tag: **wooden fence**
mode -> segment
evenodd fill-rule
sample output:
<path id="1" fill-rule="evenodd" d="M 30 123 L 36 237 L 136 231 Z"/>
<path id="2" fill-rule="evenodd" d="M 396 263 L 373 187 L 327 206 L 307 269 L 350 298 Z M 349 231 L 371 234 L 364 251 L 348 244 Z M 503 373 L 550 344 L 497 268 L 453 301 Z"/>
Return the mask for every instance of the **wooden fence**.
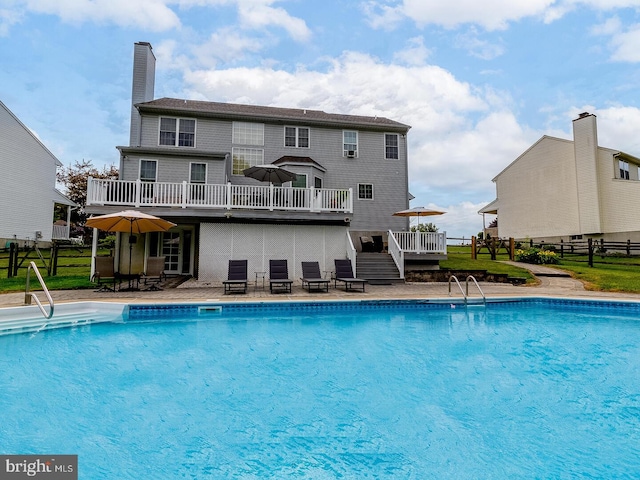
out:
<path id="1" fill-rule="evenodd" d="M 40 249 L 37 244 L 26 247 L 21 247 L 16 243 L 11 242 L 6 248 L 0 250 L 0 277 L 10 278 L 25 275 L 30 261 L 35 261 L 38 266 L 46 270 L 48 276 L 57 276 L 59 268 L 82 268 L 86 267 L 89 272 L 91 261 L 91 246 L 69 245 L 62 245 L 57 243 L 53 243 L 50 249 Z M 77 258 L 77 262 L 73 260 Z"/>

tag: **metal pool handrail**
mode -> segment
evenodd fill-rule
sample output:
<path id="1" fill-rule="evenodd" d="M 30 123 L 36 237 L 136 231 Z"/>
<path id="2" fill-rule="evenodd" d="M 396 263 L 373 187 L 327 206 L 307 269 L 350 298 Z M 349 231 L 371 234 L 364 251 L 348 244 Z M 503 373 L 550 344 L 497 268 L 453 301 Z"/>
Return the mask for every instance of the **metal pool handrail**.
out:
<path id="1" fill-rule="evenodd" d="M 459 281 L 455 275 L 451 275 L 449 278 L 448 285 L 448 292 L 450 297 L 451 295 L 451 281 L 454 280 L 458 286 L 464 299 L 466 306 L 467 300 L 467 295 L 462 288 L 462 287 Z"/>
<path id="2" fill-rule="evenodd" d="M 54 303 L 52 298 L 41 275 L 35 262 L 31 261 L 28 268 L 27 272 L 25 290 L 25 305 L 31 305 L 31 300 L 34 299 L 41 312 L 46 319 L 50 319 L 54 313 Z M 33 269 L 47 298 L 50 308 L 48 314 L 39 299 L 34 293 L 30 291 L 30 271 Z"/>
<path id="3" fill-rule="evenodd" d="M 484 304 L 486 305 L 486 298 L 482 290 L 477 281 L 473 275 L 468 275 L 466 278 L 465 284 L 466 290 L 466 296 L 470 295 L 469 294 L 469 280 L 471 279 L 478 289 L 483 299 Z"/>

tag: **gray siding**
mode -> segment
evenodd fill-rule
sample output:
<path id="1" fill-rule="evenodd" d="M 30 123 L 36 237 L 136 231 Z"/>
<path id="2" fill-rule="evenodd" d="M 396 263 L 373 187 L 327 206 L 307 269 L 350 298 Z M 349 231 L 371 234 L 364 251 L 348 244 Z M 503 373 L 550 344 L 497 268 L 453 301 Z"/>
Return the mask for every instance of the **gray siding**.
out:
<path id="1" fill-rule="evenodd" d="M 403 230 L 407 228 L 407 219 L 391 216 L 394 212 L 408 208 L 408 185 L 406 135 L 399 134 L 399 160 L 385 160 L 384 132 L 358 129 L 358 156 L 354 158 L 343 157 L 342 139 L 343 129 L 312 126 L 287 122 L 286 126 L 302 126 L 310 128 L 310 148 L 284 147 L 284 124 L 265 124 L 264 163 L 271 163 L 284 156 L 310 157 L 327 170 L 321 174 L 324 188 L 352 188 L 354 193 L 354 211 L 351 228 L 355 230 Z M 158 182 L 180 182 L 189 179 L 189 162 L 206 160 L 180 156 L 181 152 L 195 150 L 216 153 L 232 151 L 232 120 L 205 118 L 196 118 L 196 149 L 181 147 L 166 147 L 167 151 L 172 153 L 171 157 L 146 155 L 141 158 L 158 160 Z M 158 148 L 159 116 L 143 115 L 141 125 L 142 147 Z M 208 183 L 226 183 L 226 178 L 223 160 L 208 160 Z M 138 179 L 139 158 L 129 155 L 129 159 L 123 162 L 121 180 Z M 373 184 L 374 196 L 373 200 L 358 200 L 358 183 Z M 230 182 L 237 184 L 255 184 L 255 180 L 239 176 L 230 176 Z M 310 167 L 289 167 L 296 173 L 307 174 L 311 186 L 313 181 Z"/>

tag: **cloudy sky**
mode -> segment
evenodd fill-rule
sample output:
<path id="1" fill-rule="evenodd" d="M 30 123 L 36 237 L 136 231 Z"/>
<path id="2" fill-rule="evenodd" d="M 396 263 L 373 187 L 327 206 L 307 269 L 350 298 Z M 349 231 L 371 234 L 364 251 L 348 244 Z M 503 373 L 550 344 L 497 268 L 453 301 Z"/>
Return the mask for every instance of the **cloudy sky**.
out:
<path id="1" fill-rule="evenodd" d="M 482 229 L 482 218 L 476 211 L 496 197 L 492 178 L 544 134 L 571 139 L 571 121 L 583 110 L 598 115 L 599 144 L 640 157 L 640 0 L 68 0 L 0 0 L 0 100 L 24 122 L 66 166 L 86 158 L 98 166 L 118 163 L 117 145 L 126 145 L 128 138 L 133 42 L 150 41 L 157 58 L 156 96 L 315 109 L 333 113 L 384 116 L 410 125 L 410 192 L 416 197 L 410 205 L 443 208 L 449 213 L 432 219 L 449 237 L 469 237 Z"/>

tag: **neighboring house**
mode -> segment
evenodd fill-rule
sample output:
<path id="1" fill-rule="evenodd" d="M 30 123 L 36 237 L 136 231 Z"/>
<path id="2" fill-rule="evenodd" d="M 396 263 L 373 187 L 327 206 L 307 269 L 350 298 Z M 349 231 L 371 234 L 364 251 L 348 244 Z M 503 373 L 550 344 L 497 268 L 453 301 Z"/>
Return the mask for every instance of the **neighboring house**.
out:
<path id="1" fill-rule="evenodd" d="M 148 234 L 134 244 L 132 272 L 143 271 L 147 256 L 165 255 L 167 274 L 190 274 L 202 281 L 219 281 L 226 277 L 228 259 L 249 259 L 249 272 L 268 272 L 268 259 L 288 259 L 291 278 L 300 278 L 300 261 L 319 261 L 323 270 L 332 271 L 334 258 L 355 257 L 356 249 L 361 250 L 359 236 L 387 236 L 390 230 L 408 231 L 408 219 L 393 216 L 394 212 L 409 208 L 407 134 L 411 127 L 387 118 L 334 114 L 308 109 L 280 108 L 166 98 L 154 99 L 155 60 L 150 43 L 135 43 L 130 139 L 129 146 L 120 146 L 120 178 L 116 181 L 89 179 L 86 212 L 99 215 L 131 207 L 169 220 L 179 225 L 169 232 Z M 298 175 L 295 181 L 278 186 L 243 176 L 247 167 L 271 163 Z M 120 250 L 120 269 L 127 268 L 129 244 L 123 241 Z"/>
<path id="2" fill-rule="evenodd" d="M 497 215 L 497 236 L 553 242 L 593 238 L 602 238 L 609 241 L 640 241 L 640 181 L 640 159 L 621 151 L 598 146 L 596 116 L 588 113 L 582 113 L 573 122 L 574 141 L 544 136 L 494 178 L 496 186 L 497 198 L 478 212 Z"/>
<path id="3" fill-rule="evenodd" d="M 71 209 L 76 204 L 56 190 L 56 167 L 63 165 L 42 143 L 4 104 L 0 101 L 0 164 L 2 171 L 0 178 L 0 191 L 2 195 L 0 202 L 2 216 L 0 222 L 0 248 L 4 248 L 7 242 L 17 242 L 22 246 L 35 240 L 48 243 L 53 239 L 69 239 L 68 221 Z M 54 225 L 54 209 L 56 203 L 67 207 L 67 221 L 65 226 Z"/>

